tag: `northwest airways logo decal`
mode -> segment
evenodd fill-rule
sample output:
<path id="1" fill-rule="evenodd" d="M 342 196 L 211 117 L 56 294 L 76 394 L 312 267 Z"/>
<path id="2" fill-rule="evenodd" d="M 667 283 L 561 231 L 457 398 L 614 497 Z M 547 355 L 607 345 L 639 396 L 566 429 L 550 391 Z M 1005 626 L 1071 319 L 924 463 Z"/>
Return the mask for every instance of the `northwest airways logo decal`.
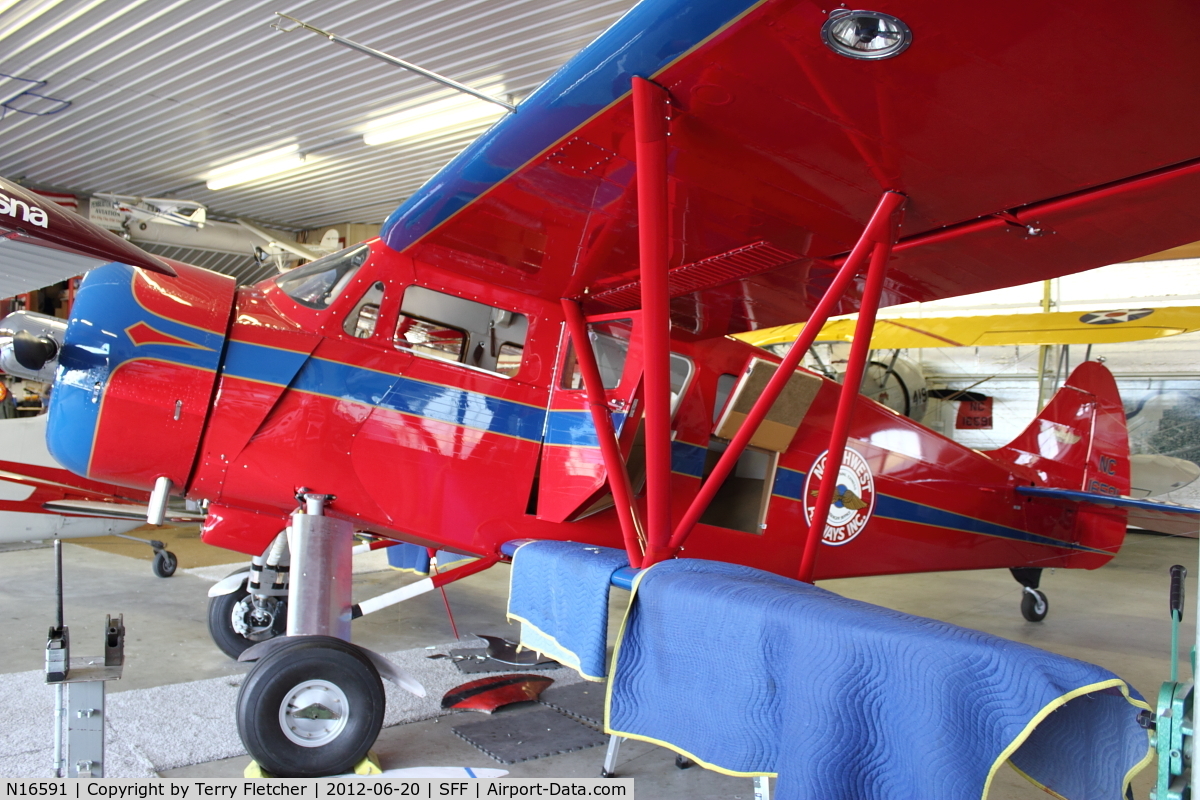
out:
<path id="1" fill-rule="evenodd" d="M 844 545 L 852 540 L 862 531 L 872 514 L 875 503 L 875 489 L 872 474 L 865 458 L 852 448 L 847 447 L 844 455 L 822 539 L 825 544 L 836 546 Z M 804 489 L 804 507 L 806 522 L 811 523 L 821 481 L 824 474 L 828 450 L 819 456 L 806 477 Z"/>

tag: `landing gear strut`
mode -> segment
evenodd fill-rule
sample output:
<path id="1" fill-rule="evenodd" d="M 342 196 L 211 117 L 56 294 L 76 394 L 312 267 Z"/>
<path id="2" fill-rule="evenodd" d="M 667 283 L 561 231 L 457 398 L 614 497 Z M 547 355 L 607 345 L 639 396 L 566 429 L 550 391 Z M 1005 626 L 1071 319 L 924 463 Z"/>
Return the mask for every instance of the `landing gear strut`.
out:
<path id="1" fill-rule="evenodd" d="M 350 643 L 353 525 L 322 514 L 329 496 L 308 493 L 303 495 L 307 513 L 294 513 L 287 533 L 294 570 L 290 571 L 292 587 L 287 609 L 287 635 L 258 644 L 252 655 L 259 657 L 240 690 L 237 705 L 237 723 L 243 744 L 264 771 L 276 777 L 316 777 L 346 773 L 362 760 L 380 731 L 386 702 L 379 672 L 381 668 L 394 679 L 395 665 Z"/>
<path id="2" fill-rule="evenodd" d="M 1013 576 L 1024 588 L 1021 603 L 1021 612 L 1025 619 L 1032 622 L 1040 622 L 1045 618 L 1048 612 L 1048 600 L 1045 594 L 1038 588 L 1042 572 L 1041 568 L 1022 567 L 1009 569 Z"/>

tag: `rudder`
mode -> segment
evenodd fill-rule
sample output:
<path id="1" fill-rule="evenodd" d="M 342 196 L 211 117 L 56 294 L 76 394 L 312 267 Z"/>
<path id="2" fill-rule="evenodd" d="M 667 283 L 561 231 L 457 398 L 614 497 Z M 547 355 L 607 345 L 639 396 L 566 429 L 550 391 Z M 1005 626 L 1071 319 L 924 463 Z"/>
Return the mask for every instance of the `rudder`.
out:
<path id="1" fill-rule="evenodd" d="M 1113 496 L 1126 495 L 1130 492 L 1129 447 L 1125 416 L 1116 383 L 1111 373 L 1098 362 L 1087 361 L 1079 365 L 1038 416 L 1008 445 L 988 453 L 992 458 L 1034 470 L 1039 475 L 1035 485 Z M 1076 543 L 1114 554 L 1125 538 L 1125 521 L 1121 517 L 1080 508 L 1076 513 L 1074 530 Z M 1107 561 L 1109 557 L 1082 553 L 1071 557 L 1071 566 L 1093 568 Z"/>

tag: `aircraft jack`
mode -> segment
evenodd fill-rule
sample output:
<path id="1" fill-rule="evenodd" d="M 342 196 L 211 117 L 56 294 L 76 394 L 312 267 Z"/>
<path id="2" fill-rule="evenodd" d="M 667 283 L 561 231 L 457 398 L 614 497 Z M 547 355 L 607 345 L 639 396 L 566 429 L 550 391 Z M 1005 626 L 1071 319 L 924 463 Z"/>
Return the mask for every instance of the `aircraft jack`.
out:
<path id="1" fill-rule="evenodd" d="M 1150 794 L 1151 800 L 1188 800 L 1191 796 L 1194 732 L 1193 720 L 1194 682 L 1178 682 L 1178 633 L 1184 605 L 1184 579 L 1187 573 L 1184 567 L 1177 565 L 1171 567 L 1170 610 L 1172 620 L 1171 679 L 1163 684 L 1159 694 L 1156 714 L 1144 710 L 1139 717 L 1139 723 L 1152 731 L 1151 740 L 1157 754 L 1157 774 L 1155 787 Z M 1195 647 L 1191 656 L 1193 677 L 1196 673 Z"/>
<path id="2" fill-rule="evenodd" d="M 63 623 L 61 540 L 55 540 L 56 563 L 57 625 L 50 629 L 46 650 L 46 683 L 55 686 L 54 739 L 53 766 L 55 778 L 104 778 L 105 700 L 105 682 L 120 679 L 123 671 L 123 654 L 125 631 L 122 615 L 106 616 L 103 657 L 70 657 L 69 630 Z M 65 743 L 63 739 L 64 726 L 66 731 Z"/>

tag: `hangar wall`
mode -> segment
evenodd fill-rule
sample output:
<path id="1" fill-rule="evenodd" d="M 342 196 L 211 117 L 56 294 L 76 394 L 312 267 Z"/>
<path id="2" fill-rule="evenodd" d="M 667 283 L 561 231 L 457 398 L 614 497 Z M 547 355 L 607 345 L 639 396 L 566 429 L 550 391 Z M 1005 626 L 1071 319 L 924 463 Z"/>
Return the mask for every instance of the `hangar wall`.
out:
<path id="1" fill-rule="evenodd" d="M 1116 377 L 1127 409 L 1133 453 L 1159 453 L 1200 463 L 1200 332 L 1149 340 L 1092 346 L 1091 358 L 1102 358 Z M 989 430 L 955 430 L 957 402 L 931 400 L 924 424 L 968 446 L 986 450 L 1001 446 L 1017 435 L 1036 414 L 1039 346 L 1010 346 L 1006 347 L 934 348 L 906 351 L 908 357 L 920 365 L 931 388 L 971 389 L 993 397 L 993 428 Z M 1053 311 L 1088 311 L 1123 308 L 1132 309 L 1200 305 L 1200 259 L 1188 259 L 1120 264 L 1052 281 Z M 1041 283 L 939 301 L 886 309 L 880 317 L 915 317 L 1039 312 L 1043 289 Z M 1188 487 L 1165 498 L 1188 504 L 1200 504 L 1200 488 Z M 1074 367 L 1084 359 L 1087 347 L 1076 345 L 1069 347 L 1069 365 Z M 1056 366 L 1060 348 L 1052 349 L 1050 369 Z"/>

